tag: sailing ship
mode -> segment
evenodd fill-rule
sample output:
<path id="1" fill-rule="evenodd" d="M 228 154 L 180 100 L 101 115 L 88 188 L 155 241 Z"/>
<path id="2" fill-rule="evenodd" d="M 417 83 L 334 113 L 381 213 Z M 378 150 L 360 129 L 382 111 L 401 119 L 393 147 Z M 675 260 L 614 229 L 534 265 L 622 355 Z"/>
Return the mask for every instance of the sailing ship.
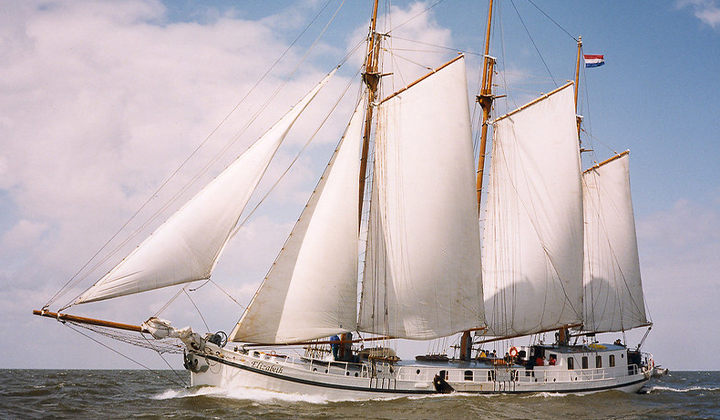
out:
<path id="1" fill-rule="evenodd" d="M 650 326 L 644 304 L 629 180 L 628 151 L 581 170 L 576 79 L 503 116 L 492 119 L 494 61 L 488 50 L 493 5 L 490 1 L 481 89 L 477 99 L 484 113 L 479 154 L 474 153 L 464 55 L 460 55 L 399 90 L 381 98 L 380 45 L 386 37 L 376 31 L 378 1 L 374 1 L 363 78 L 365 90 L 334 153 L 279 255 L 229 336 L 223 332 L 201 334 L 154 317 L 139 325 L 121 324 L 62 313 L 70 307 L 209 278 L 251 196 L 287 132 L 333 73 L 324 79 L 242 155 L 108 273 L 68 305 L 53 313 L 46 307 L 33 313 L 66 322 L 96 325 L 182 342 L 185 368 L 191 372 L 192 386 L 249 387 L 335 399 L 391 397 L 456 392 L 472 393 L 593 392 L 612 389 L 635 393 L 653 376 L 653 357 L 620 342 L 598 343 L 594 335 Z M 411 362 L 401 361 L 388 343 L 395 339 L 428 340 L 459 336 L 459 356 L 428 355 Z M 491 341 L 553 333 L 556 340 L 509 347 L 504 357 L 485 350 Z M 480 212 L 488 127 L 493 132 L 486 207 Z"/>

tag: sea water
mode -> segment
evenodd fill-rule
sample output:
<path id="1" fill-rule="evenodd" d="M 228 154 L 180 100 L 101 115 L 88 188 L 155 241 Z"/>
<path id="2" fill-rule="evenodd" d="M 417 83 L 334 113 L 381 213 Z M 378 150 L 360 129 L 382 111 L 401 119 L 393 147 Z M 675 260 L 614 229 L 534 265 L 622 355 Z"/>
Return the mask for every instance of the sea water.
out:
<path id="1" fill-rule="evenodd" d="M 588 395 L 571 395 L 548 393 L 521 395 L 467 395 L 459 394 L 363 401 L 328 402 L 320 398 L 286 395 L 254 389 L 223 390 L 211 387 L 188 388 L 184 384 L 190 380 L 187 372 L 126 370 L 0 370 L 0 419 L 325 419 L 495 419 L 547 419 L 570 418 L 599 419 L 720 419 L 720 372 L 672 372 L 667 376 L 652 380 L 645 386 L 643 394 L 627 394 L 616 391 L 609 391 Z"/>

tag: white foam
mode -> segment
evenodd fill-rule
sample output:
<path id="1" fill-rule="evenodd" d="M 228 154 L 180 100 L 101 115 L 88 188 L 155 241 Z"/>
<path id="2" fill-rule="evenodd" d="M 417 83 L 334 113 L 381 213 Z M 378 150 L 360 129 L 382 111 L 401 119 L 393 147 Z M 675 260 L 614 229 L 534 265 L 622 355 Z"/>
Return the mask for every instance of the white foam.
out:
<path id="1" fill-rule="evenodd" d="M 178 390 L 174 389 L 170 389 L 152 397 L 152 399 L 161 400 L 193 397 L 197 396 L 210 395 L 219 395 L 224 394 L 224 390 L 214 387 L 206 386 L 199 387 L 187 388 Z"/>
<path id="2" fill-rule="evenodd" d="M 660 386 L 653 386 L 649 392 L 664 391 L 675 392 L 680 393 L 684 393 L 694 391 L 719 391 L 720 388 L 716 387 L 705 387 L 693 386 L 688 388 L 684 388 L 680 389 Z"/>
<path id="3" fill-rule="evenodd" d="M 526 395 L 521 398 L 550 398 L 565 397 L 571 394 L 566 393 L 552 392 L 551 392 L 536 392 L 538 393 L 534 393 L 527 395 Z M 572 394 L 575 395 L 581 395 L 579 394 Z"/>

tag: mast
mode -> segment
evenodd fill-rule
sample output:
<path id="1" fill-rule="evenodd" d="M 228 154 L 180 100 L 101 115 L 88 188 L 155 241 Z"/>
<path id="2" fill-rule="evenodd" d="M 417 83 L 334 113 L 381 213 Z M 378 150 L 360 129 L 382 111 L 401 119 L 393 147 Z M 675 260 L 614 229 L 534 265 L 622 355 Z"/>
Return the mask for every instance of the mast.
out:
<path id="1" fill-rule="evenodd" d="M 579 82 L 579 76 L 581 59 L 582 47 L 582 38 L 580 35 L 577 42 L 577 59 L 576 63 L 575 84 L 575 94 L 574 98 L 575 104 L 577 125 L 578 139 L 580 139 L 580 135 L 581 123 L 582 118 L 578 114 L 578 104 Z"/>
<path id="2" fill-rule="evenodd" d="M 477 191 L 478 213 L 480 210 L 481 198 L 486 146 L 487 142 L 488 122 L 494 98 L 492 94 L 492 81 L 495 62 L 494 58 L 489 56 L 489 47 L 492 17 L 493 0 L 489 0 L 487 23 L 486 30 L 484 56 L 483 74 L 482 79 L 480 95 L 476 98 L 482 109 L 483 113 L 480 143 L 476 185 Z"/>
<path id="3" fill-rule="evenodd" d="M 366 118 L 364 128 L 362 152 L 361 156 L 359 176 L 359 215 L 358 226 L 362 218 L 362 210 L 364 198 L 365 184 L 369 146 L 369 141 L 372 127 L 373 109 L 373 105 L 376 99 L 380 80 L 380 75 L 378 71 L 379 51 L 380 35 L 376 33 L 376 29 L 377 15 L 379 0 L 375 0 L 374 3 L 368 39 L 368 46 L 363 81 L 366 83 L 368 103 L 367 101 Z"/>
<path id="4" fill-rule="evenodd" d="M 487 141 L 488 123 L 494 97 L 492 94 L 492 81 L 495 59 L 489 56 L 489 48 L 491 29 L 493 4 L 493 0 L 489 0 L 487 21 L 485 38 L 484 59 L 483 70 L 480 95 L 475 98 L 481 107 L 483 112 L 481 134 L 476 183 L 478 215 L 480 211 L 485 157 Z M 468 361 L 471 359 L 472 343 L 472 339 L 469 330 L 464 332 L 461 338 L 460 359 Z"/>

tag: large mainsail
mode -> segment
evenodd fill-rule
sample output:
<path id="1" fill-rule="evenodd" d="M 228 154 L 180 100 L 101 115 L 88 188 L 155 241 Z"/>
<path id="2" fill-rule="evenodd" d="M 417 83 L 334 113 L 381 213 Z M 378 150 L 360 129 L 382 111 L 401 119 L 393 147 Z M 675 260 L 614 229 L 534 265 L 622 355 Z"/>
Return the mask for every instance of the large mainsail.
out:
<path id="1" fill-rule="evenodd" d="M 582 284 L 583 256 L 583 218 L 580 162 L 572 82 L 555 91 L 495 121 L 489 185 L 489 193 L 483 243 L 483 282 L 488 333 L 497 336 L 520 336 L 581 322 L 583 289 Z"/>
<path id="2" fill-rule="evenodd" d="M 475 194 L 474 166 L 464 60 L 459 57 L 405 89 L 384 100 L 379 106 L 375 152 L 373 190 L 359 323 L 360 331 L 412 339 L 430 339 L 445 336 L 482 325 L 483 319 L 479 235 Z"/>
<path id="3" fill-rule="evenodd" d="M 628 152 L 625 152 L 613 159 L 590 169 L 583 174 L 583 190 L 585 221 L 585 263 L 584 276 L 585 290 L 584 323 L 583 329 L 596 332 L 623 331 L 648 324 L 645 308 L 641 279 L 635 226 L 630 189 Z"/>
<path id="4" fill-rule="evenodd" d="M 356 189 L 350 187 L 357 182 L 362 141 L 363 110 L 365 103 L 361 101 L 353 116 L 342 141 L 276 261 L 254 298 L 230 336 L 230 340 L 260 343 L 288 343 L 328 336 L 338 332 L 355 330 L 357 313 L 358 195 Z"/>
<path id="5" fill-rule="evenodd" d="M 328 80 L 334 72 L 327 76 L 289 112 L 235 161 L 161 226 L 135 250 L 77 299 L 74 304 L 96 301 L 209 278 L 219 255 L 236 226 L 240 216 L 280 144 L 295 121 Z"/>

